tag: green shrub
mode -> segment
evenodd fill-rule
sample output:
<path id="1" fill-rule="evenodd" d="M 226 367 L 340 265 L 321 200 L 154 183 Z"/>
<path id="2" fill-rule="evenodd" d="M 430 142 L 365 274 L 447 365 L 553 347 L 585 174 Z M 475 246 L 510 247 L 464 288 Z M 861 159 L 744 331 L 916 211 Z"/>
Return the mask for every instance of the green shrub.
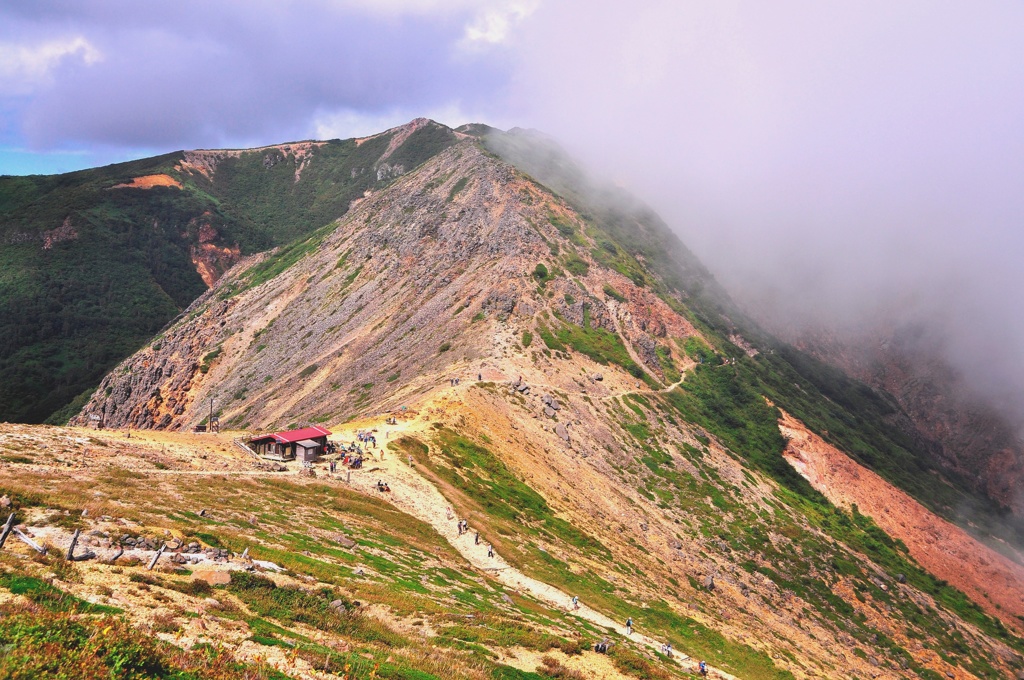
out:
<path id="1" fill-rule="evenodd" d="M 48 582 L 32 576 L 10 574 L 0 575 L 0 587 L 5 587 L 16 595 L 22 595 L 31 601 L 47 610 L 54 612 L 100 613 L 121 613 L 121 609 L 104 605 L 92 604 L 60 589 Z"/>
<path id="2" fill-rule="evenodd" d="M 450 191 L 447 197 L 447 202 L 451 202 L 457 194 L 463 190 L 467 184 L 469 179 L 468 177 L 463 177 L 457 181 Z"/>
<path id="3" fill-rule="evenodd" d="M 606 284 L 603 288 L 605 295 L 621 303 L 626 301 L 626 298 L 610 285 Z"/>
<path id="4" fill-rule="evenodd" d="M 577 256 L 571 255 L 565 260 L 565 269 L 576 276 L 586 276 L 589 271 L 589 264 Z"/>

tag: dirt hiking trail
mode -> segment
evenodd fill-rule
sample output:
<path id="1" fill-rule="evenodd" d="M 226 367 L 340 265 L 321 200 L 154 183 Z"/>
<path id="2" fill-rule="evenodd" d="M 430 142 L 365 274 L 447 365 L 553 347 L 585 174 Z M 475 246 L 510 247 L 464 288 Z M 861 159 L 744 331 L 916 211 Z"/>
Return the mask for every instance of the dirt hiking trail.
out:
<path id="1" fill-rule="evenodd" d="M 493 557 L 488 557 L 488 543 L 482 540 L 476 545 L 473 526 L 461 536 L 458 531 L 459 519 L 450 508 L 451 504 L 438 489 L 417 471 L 416 466 L 386 448 L 387 442 L 408 435 L 423 435 L 429 424 L 421 421 L 401 421 L 396 425 L 363 422 L 357 427 L 339 427 L 335 434 L 342 439 L 354 438 L 355 430 L 376 428 L 381 436 L 376 449 L 370 449 L 366 469 L 351 472 L 349 485 L 354 489 L 388 502 L 404 512 L 428 523 L 472 565 L 479 570 L 490 572 L 499 581 L 510 588 L 527 593 L 553 607 L 625 636 L 624 622 L 616 621 L 580 602 L 578 611 L 572 607 L 572 596 L 555 587 L 527 576 L 511 565 L 496 552 Z M 657 651 L 661 650 L 661 642 L 635 631 L 627 637 Z M 695 671 L 697 662 L 679 649 L 672 652 L 676 662 Z M 709 677 L 734 680 L 735 676 L 709 666 Z M 380 492 L 376 487 L 378 480 L 386 481 L 391 492 Z M 349 476 L 346 470 L 337 474 L 343 484 Z"/>

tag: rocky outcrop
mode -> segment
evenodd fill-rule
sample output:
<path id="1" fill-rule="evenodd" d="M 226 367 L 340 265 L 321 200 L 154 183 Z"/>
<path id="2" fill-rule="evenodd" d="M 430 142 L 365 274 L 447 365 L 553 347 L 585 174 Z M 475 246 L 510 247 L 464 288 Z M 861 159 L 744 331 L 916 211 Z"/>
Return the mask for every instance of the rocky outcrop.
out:
<path id="1" fill-rule="evenodd" d="M 184 151 L 182 160 L 174 167 L 178 172 L 197 173 L 209 179 L 213 178 L 221 161 L 228 158 L 236 158 L 248 153 L 264 152 L 264 168 L 269 168 L 290 157 L 295 165 L 295 182 L 299 181 L 302 171 L 308 163 L 312 150 L 327 143 L 320 141 L 308 141 L 274 145 L 250 149 L 224 149 Z"/>
<path id="2" fill-rule="evenodd" d="M 74 240 L 78 238 L 78 232 L 72 224 L 70 216 L 67 216 L 64 220 L 60 227 L 42 232 L 43 250 L 49 250 L 57 243 L 70 240 Z"/>
<path id="3" fill-rule="evenodd" d="M 229 246 L 222 243 L 218 231 L 209 221 L 210 214 L 206 213 L 201 218 L 193 219 L 189 226 L 189 232 L 199 229 L 196 238 L 197 242 L 190 247 L 190 258 L 200 276 L 208 287 L 213 287 L 217 280 L 241 258 L 241 252 L 238 244 Z"/>

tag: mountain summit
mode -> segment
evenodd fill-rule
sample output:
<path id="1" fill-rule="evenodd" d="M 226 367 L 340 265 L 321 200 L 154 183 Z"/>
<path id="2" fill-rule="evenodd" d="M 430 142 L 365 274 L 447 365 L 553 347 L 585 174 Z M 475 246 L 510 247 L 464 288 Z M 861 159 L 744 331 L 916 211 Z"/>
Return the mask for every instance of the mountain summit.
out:
<path id="1" fill-rule="evenodd" d="M 647 273 L 640 262 L 544 188 L 488 154 L 474 141 L 466 141 L 447 149 L 386 188 L 356 201 L 346 215 L 301 241 L 239 264 L 144 351 L 108 375 L 78 419 L 97 416 L 112 426 L 190 428 L 205 418 L 209 398 L 214 398 L 225 424 L 240 427 L 347 419 L 369 404 L 390 409 L 444 385 L 447 374 L 531 375 L 554 358 L 523 337 L 567 344 L 560 357 L 574 345 L 598 365 L 612 363 L 627 371 L 626 379 L 661 387 L 679 379 L 679 367 L 690 363 L 681 349 L 686 339 L 698 336 L 692 324 L 677 313 L 646 282 Z"/>

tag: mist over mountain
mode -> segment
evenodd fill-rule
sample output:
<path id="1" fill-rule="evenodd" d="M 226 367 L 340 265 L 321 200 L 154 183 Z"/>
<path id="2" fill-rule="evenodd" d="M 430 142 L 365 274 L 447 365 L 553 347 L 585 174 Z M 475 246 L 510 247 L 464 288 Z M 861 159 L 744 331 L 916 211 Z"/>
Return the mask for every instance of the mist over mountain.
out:
<path id="1" fill-rule="evenodd" d="M 588 14 L 573 2 L 539 8 L 524 35 L 514 88 L 526 122 L 555 136 L 591 166 L 652 204 L 742 305 L 787 337 L 823 327 L 851 338 L 906 324 L 928 334 L 928 345 L 1018 428 L 1024 423 L 1024 271 L 1020 230 L 1024 202 L 1018 189 L 1024 179 L 1024 102 L 1019 95 L 1024 85 L 1017 34 L 1024 21 L 1019 4 L 993 3 L 981 8 L 967 4 L 865 3 L 840 7 L 789 3 L 767 7 L 658 2 Z M 571 19 L 576 29 L 568 36 L 558 29 Z"/>

